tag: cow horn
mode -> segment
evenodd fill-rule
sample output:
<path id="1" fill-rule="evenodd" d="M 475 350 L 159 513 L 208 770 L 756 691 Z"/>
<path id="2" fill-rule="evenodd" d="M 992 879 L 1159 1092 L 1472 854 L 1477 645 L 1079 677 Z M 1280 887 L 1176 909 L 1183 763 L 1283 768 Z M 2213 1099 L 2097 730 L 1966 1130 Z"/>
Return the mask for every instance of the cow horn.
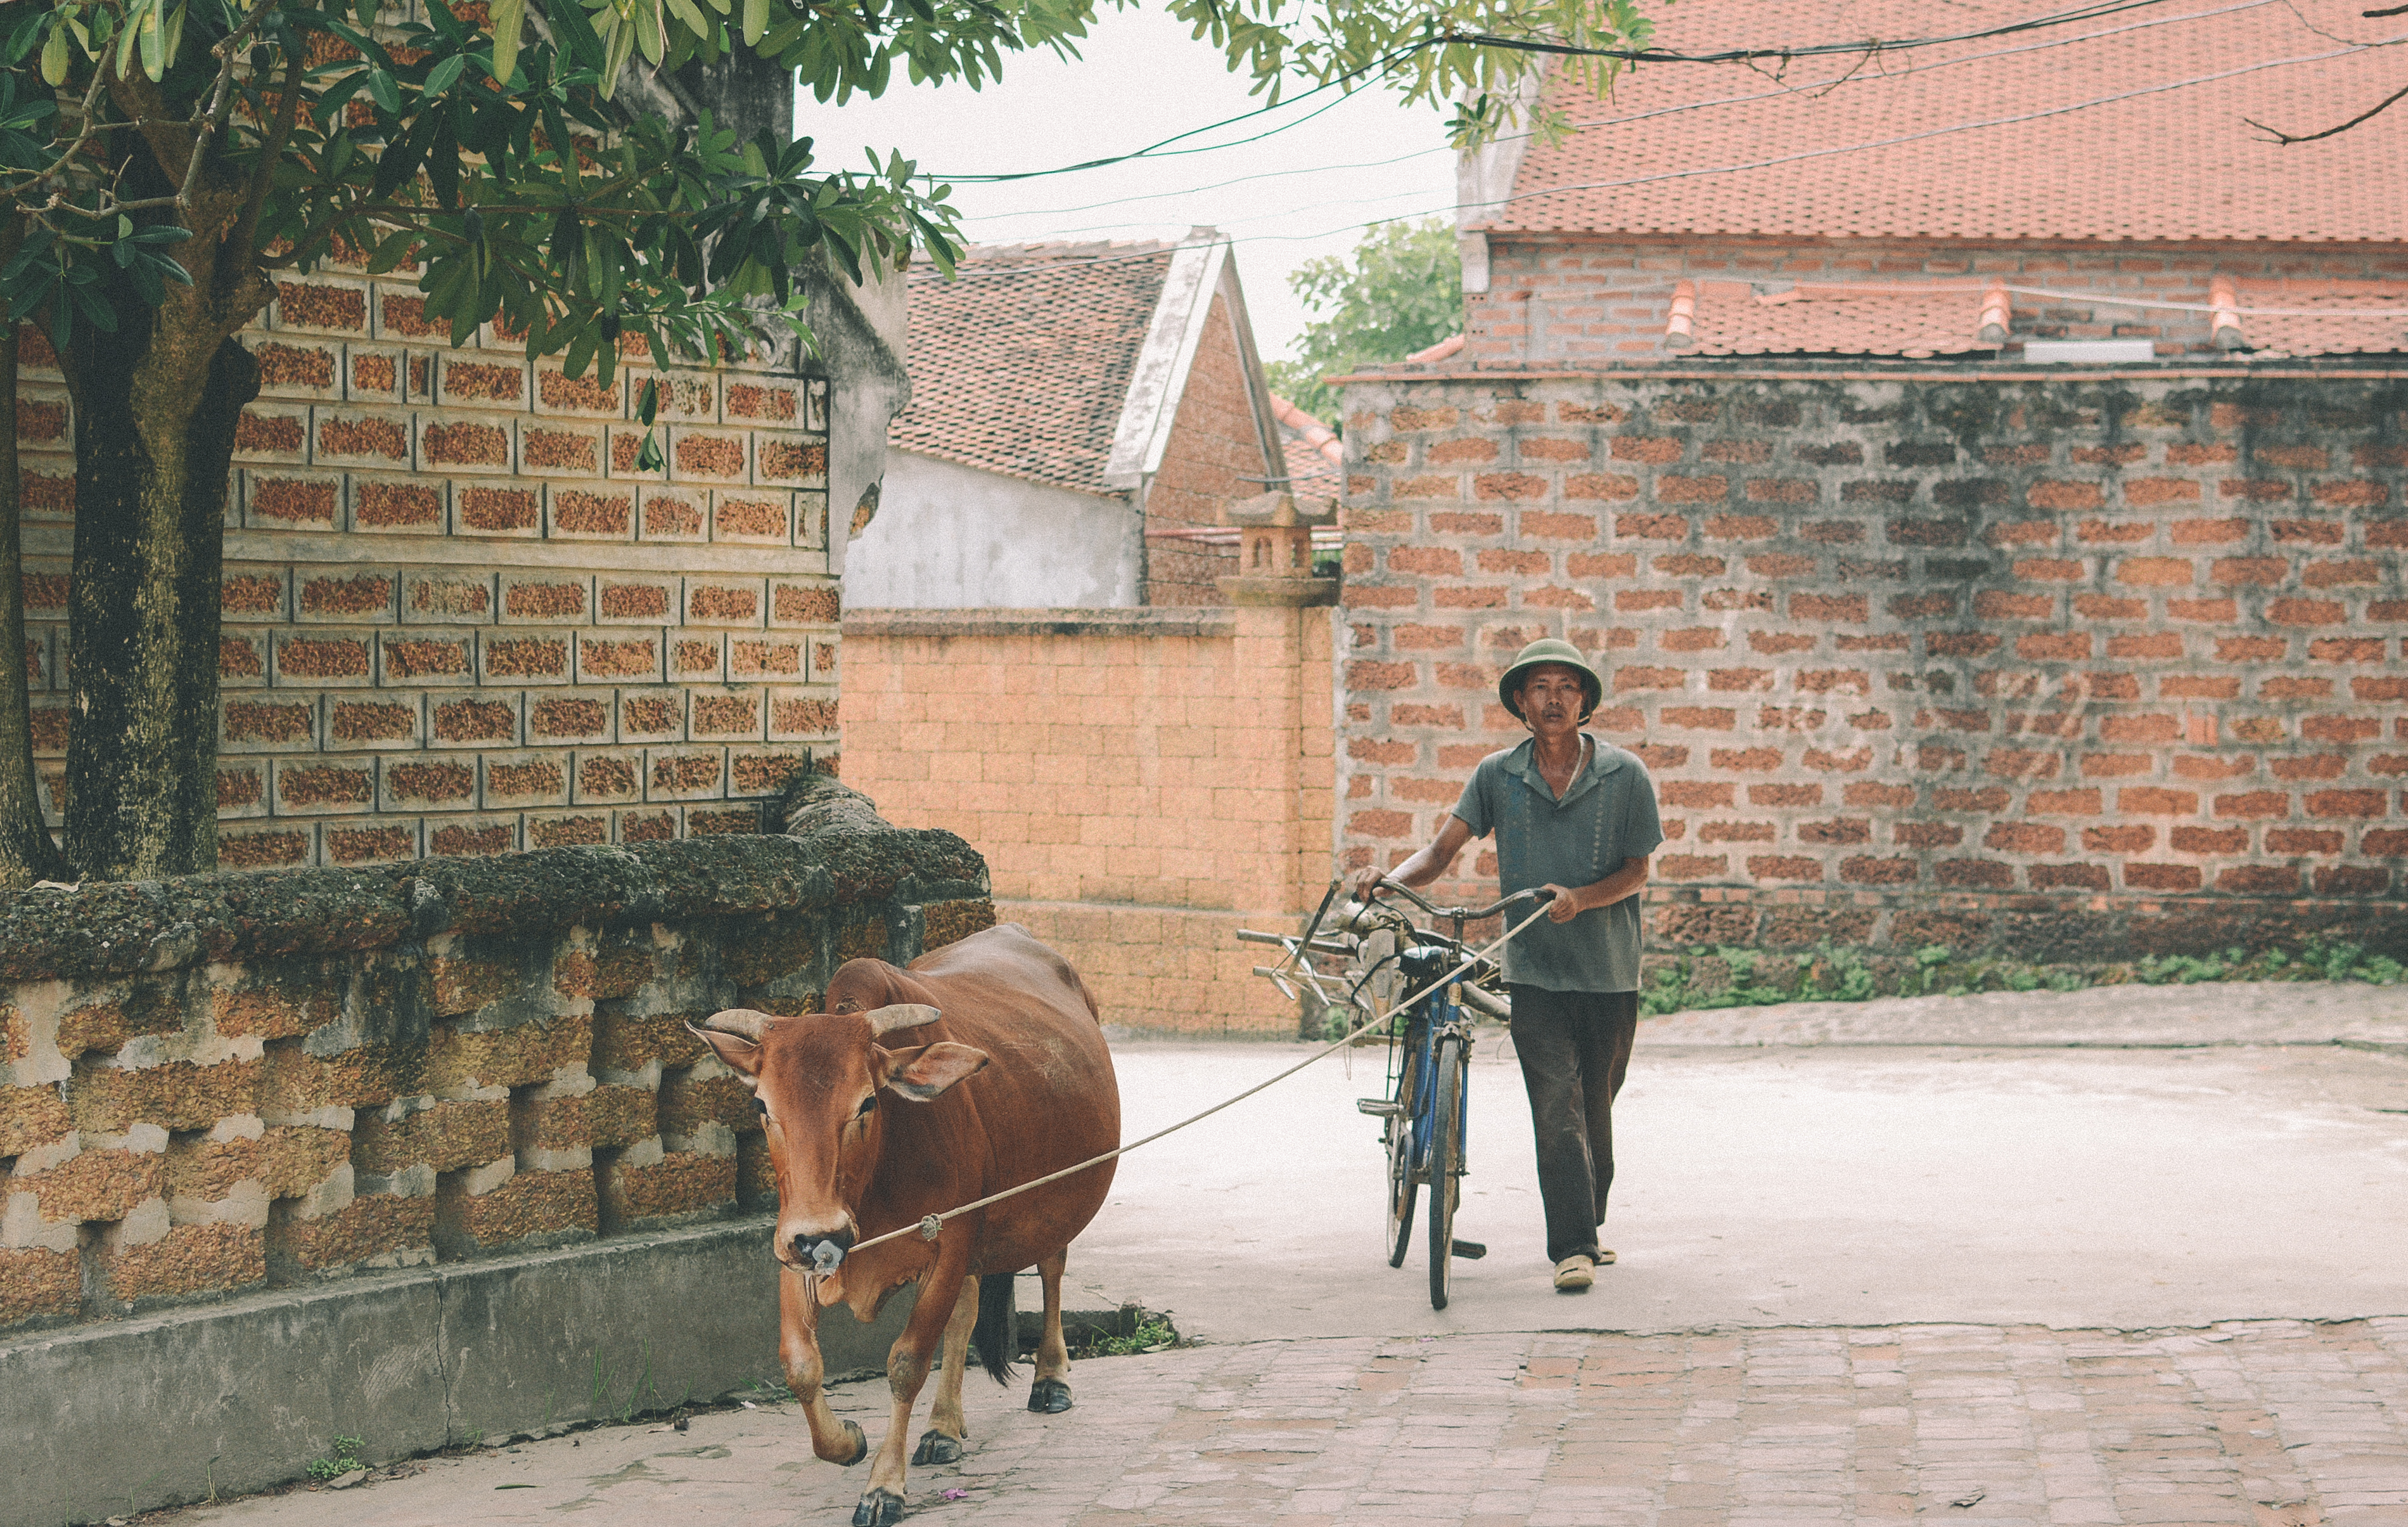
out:
<path id="1" fill-rule="evenodd" d="M 741 1037 L 756 1044 L 763 1043 L 773 1016 L 757 1011 L 738 1008 L 721 1011 L 705 1019 L 701 1027 Z"/>
<path id="2" fill-rule="evenodd" d="M 882 1036 L 891 1031 L 917 1027 L 937 1021 L 941 1016 L 938 1008 L 925 1004 L 906 1003 L 882 1006 L 862 1015 L 869 1024 L 874 1034 Z"/>

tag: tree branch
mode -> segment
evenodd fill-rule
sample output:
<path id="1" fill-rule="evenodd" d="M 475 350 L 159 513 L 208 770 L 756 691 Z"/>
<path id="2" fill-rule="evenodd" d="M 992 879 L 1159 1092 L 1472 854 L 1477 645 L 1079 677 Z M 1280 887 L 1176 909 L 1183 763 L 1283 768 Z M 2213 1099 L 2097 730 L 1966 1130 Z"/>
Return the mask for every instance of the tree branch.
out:
<path id="1" fill-rule="evenodd" d="M 298 83 L 304 59 L 288 53 L 281 83 L 282 94 L 276 118 L 254 169 L 245 203 L 229 238 L 237 259 L 249 263 L 255 260 L 257 252 L 252 243 L 275 168 L 279 166 L 295 122 L 302 93 Z"/>
<path id="2" fill-rule="evenodd" d="M 2369 109 L 2336 126 L 2318 132 L 2301 135 L 2286 134 L 2251 119 L 2243 119 L 2248 124 L 2270 136 L 2267 140 L 2282 145 L 2308 142 L 2333 137 L 2349 130 L 2374 117 L 2408 96 L 2408 86 L 2403 88 Z M 2408 12 L 2408 6 L 2402 6 L 2401 11 Z"/>

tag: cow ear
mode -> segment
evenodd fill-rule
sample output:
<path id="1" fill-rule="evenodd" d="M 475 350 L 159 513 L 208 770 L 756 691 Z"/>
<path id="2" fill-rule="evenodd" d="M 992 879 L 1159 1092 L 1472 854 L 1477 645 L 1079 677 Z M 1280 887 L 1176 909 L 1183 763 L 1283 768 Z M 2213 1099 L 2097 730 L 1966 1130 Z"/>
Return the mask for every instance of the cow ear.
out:
<path id="1" fill-rule="evenodd" d="M 882 1085 L 909 1101 L 928 1102 L 985 1067 L 991 1059 L 986 1052 L 966 1044 L 946 1042 L 900 1050 L 878 1049 L 879 1063 L 884 1078 Z"/>
<path id="2" fill-rule="evenodd" d="M 688 1030 L 708 1044 L 720 1059 L 737 1073 L 750 1087 L 757 1081 L 761 1054 L 761 1044 L 737 1034 L 687 1023 Z"/>

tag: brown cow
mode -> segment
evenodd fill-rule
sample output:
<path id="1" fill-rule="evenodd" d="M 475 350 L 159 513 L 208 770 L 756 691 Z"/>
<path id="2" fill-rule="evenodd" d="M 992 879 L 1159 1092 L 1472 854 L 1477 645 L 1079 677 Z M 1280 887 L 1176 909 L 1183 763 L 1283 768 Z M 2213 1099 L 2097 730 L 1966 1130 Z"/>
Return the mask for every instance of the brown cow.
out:
<path id="1" fill-rule="evenodd" d="M 822 1307 L 844 1302 L 866 1323 L 896 1289 L 918 1282 L 918 1304 L 888 1355 L 893 1418 L 853 1520 L 863 1527 L 886 1527 L 902 1516 L 910 1414 L 941 1336 L 946 1364 L 915 1462 L 949 1462 L 962 1456 L 961 1384 L 975 1318 L 985 1361 L 1000 1381 L 1012 1348 L 1005 1325 L 1012 1275 L 1035 1263 L 1043 1275 L 1044 1321 L 1029 1409 L 1053 1413 L 1070 1407 L 1060 1291 L 1068 1245 L 1103 1203 L 1114 1174 L 1111 1161 L 946 1222 L 933 1244 L 914 1232 L 847 1256 L 854 1245 L 1111 1150 L 1120 1143 L 1118 1089 L 1094 1001 L 1068 962 L 1016 924 L 989 929 L 923 957 L 907 971 L 873 958 L 849 961 L 831 979 L 824 1014 L 781 1018 L 739 1009 L 717 1014 L 696 1031 L 752 1088 L 765 1125 L 781 1203 L 773 1246 L 781 1271 L 781 1358 L 789 1385 L 805 1407 L 816 1456 L 849 1466 L 869 1451 L 859 1426 L 838 1419 L 825 1401 L 816 1328 Z"/>

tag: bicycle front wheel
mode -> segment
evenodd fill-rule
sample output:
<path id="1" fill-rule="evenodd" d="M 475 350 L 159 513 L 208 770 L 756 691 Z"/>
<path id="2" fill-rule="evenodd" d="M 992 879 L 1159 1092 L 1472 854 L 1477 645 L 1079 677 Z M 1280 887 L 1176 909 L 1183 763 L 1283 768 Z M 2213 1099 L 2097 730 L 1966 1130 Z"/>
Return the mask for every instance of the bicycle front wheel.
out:
<path id="1" fill-rule="evenodd" d="M 1451 1288 L 1452 1224 L 1457 1202 L 1462 1165 L 1468 1059 L 1464 1040 L 1451 1035 L 1439 1041 L 1431 1080 L 1435 1094 L 1428 1160 L 1429 1202 L 1427 1213 L 1429 1296 L 1434 1309 L 1447 1308 Z"/>
<path id="2" fill-rule="evenodd" d="M 1396 1095 L 1404 1111 L 1387 1119 L 1388 1170 L 1384 1244 L 1391 1268 L 1402 1266 L 1409 1248 L 1417 1192 L 1413 1165 L 1413 1139 L 1414 1068 L 1408 1060 Z"/>

